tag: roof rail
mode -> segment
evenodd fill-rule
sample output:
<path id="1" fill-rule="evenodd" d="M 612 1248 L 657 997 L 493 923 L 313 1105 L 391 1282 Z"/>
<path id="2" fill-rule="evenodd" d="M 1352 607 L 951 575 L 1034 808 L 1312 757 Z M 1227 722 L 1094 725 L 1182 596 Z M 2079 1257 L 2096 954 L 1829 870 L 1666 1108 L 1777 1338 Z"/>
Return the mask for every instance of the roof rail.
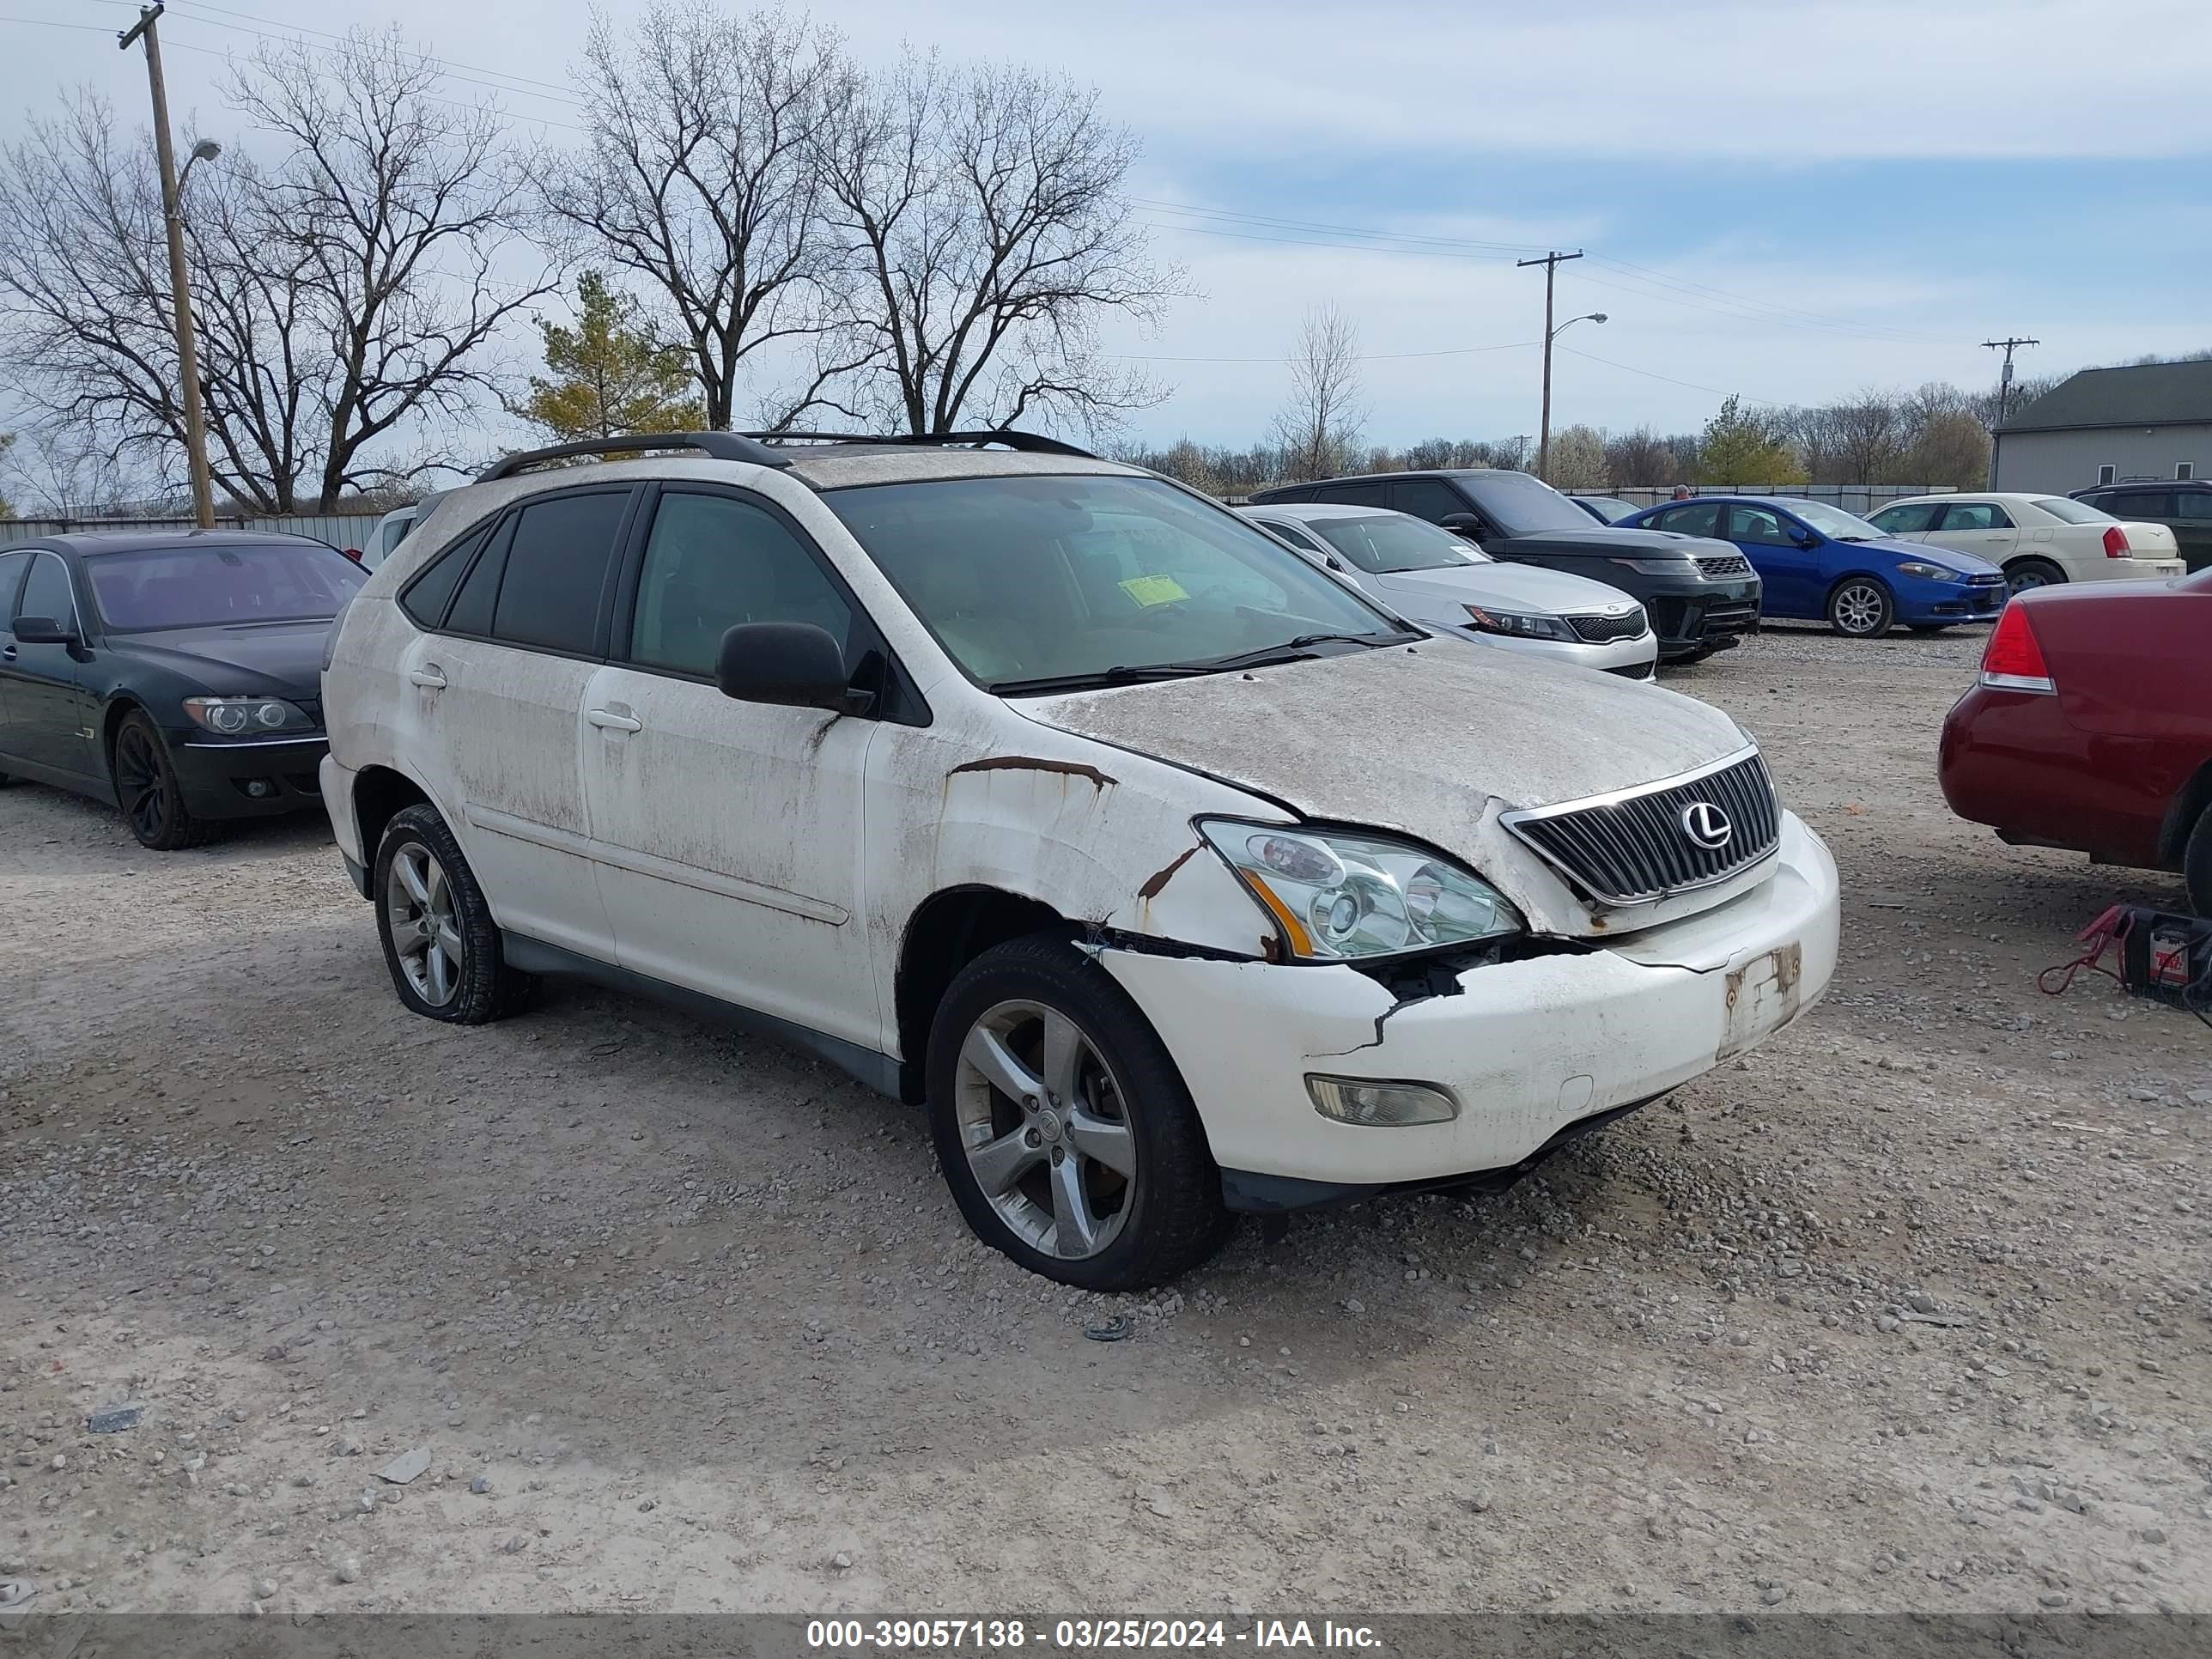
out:
<path id="1" fill-rule="evenodd" d="M 1091 459 L 1100 459 L 1091 453 L 1054 438 L 1017 430 L 967 431 L 933 434 L 862 434 L 806 431 L 760 432 L 735 434 L 773 445 L 788 441 L 915 447 L 938 447 L 996 444 L 1015 451 Z M 779 459 L 778 465 L 789 465 L 788 459 Z"/>
<path id="2" fill-rule="evenodd" d="M 684 448 L 695 449 L 713 459 L 780 468 L 790 465 L 790 457 L 771 449 L 754 434 L 716 431 L 624 434 L 568 441 L 508 455 L 477 477 L 478 483 L 509 477 L 534 465 L 574 457 Z"/>

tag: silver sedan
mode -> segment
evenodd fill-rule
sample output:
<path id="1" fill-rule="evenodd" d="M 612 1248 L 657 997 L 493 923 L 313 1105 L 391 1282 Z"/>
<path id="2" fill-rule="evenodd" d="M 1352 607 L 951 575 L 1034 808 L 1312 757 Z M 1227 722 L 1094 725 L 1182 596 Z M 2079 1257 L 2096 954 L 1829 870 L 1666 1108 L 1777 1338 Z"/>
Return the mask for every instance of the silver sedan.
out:
<path id="1" fill-rule="evenodd" d="M 1462 538 L 1422 520 L 1381 507 L 1283 503 L 1235 509 L 1295 550 L 1412 621 L 1480 641 L 1642 680 L 1655 678 L 1658 641 L 1642 605 L 1627 593 L 1583 577 L 1531 565 L 1494 562 Z"/>

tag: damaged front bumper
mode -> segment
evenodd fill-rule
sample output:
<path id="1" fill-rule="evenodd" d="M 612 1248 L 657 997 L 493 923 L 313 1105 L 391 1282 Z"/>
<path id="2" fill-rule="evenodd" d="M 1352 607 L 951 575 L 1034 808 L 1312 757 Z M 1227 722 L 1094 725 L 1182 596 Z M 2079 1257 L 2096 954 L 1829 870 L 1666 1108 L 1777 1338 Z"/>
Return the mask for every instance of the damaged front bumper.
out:
<path id="1" fill-rule="evenodd" d="M 1189 1087 L 1232 1204 L 1280 1208 L 1340 1198 L 1362 1189 L 1436 1185 L 1525 1165 L 1573 1125 L 1656 1098 L 1760 1042 L 1812 1004 L 1826 988 L 1838 956 L 1838 899 L 1835 865 L 1826 847 L 1788 813 L 1770 878 L 1723 904 L 1680 921 L 1610 939 L 1602 948 L 1498 963 L 1460 974 L 1455 993 L 1402 1000 L 1352 967 L 1226 961 L 1109 947 L 1099 957 L 1159 1031 Z M 1320 1115 L 1306 1085 L 1312 1074 L 1433 1085 L 1450 1091 L 1461 1109 L 1454 1121 L 1398 1127 L 1356 1126 Z"/>

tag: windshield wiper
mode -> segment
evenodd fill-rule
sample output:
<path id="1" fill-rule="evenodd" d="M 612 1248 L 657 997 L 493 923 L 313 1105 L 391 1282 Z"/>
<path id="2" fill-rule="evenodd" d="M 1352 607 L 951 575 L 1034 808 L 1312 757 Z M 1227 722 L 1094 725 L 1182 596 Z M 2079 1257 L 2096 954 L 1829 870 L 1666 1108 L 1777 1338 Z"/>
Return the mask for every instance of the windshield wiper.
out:
<path id="1" fill-rule="evenodd" d="M 1212 666 L 1182 663 L 1168 663 L 1146 665 L 1117 665 L 1101 670 L 989 683 L 987 689 L 999 696 L 1017 696 L 1061 690 L 1079 690 L 1112 685 L 1195 676 L 1215 672 Z"/>
<path id="2" fill-rule="evenodd" d="M 1371 648 L 1407 642 L 1420 636 L 1411 633 L 1358 634 L 1340 632 L 1317 632 L 1297 636 L 1282 643 L 1205 660 L 1204 664 L 1189 665 L 1209 672 L 1310 659 L 1318 654 L 1310 648 L 1324 643 L 1352 643 Z"/>
<path id="3" fill-rule="evenodd" d="M 1420 636 L 1409 633 L 1383 635 L 1317 631 L 1273 646 L 1214 658 L 1138 665 L 1118 665 L 1101 670 L 991 683 L 987 689 L 999 696 L 1019 696 L 1201 676 L 1237 669 L 1310 659 L 1319 654 L 1310 647 L 1329 642 L 1356 643 L 1370 647 L 1409 641 Z"/>

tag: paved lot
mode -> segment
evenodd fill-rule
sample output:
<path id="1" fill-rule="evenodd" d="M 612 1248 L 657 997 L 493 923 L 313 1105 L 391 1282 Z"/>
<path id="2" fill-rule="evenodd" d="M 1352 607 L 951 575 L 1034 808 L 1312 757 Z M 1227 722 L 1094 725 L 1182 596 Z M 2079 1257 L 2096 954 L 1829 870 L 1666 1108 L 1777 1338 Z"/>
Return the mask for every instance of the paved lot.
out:
<path id="1" fill-rule="evenodd" d="M 1858 644 L 1779 630 L 1672 682 L 1726 707 L 1766 745 L 1788 799 L 1834 846 L 1846 879 L 1844 961 L 1831 998 L 1781 1040 L 1577 1149 L 1504 1199 L 1409 1199 L 1301 1222 L 1272 1247 L 1249 1229 L 1175 1294 L 1109 1302 L 1030 1279 L 969 1241 L 939 1182 L 920 1118 L 791 1052 L 611 994 L 562 988 L 518 1022 L 456 1032 L 399 1012 L 361 905 L 316 823 L 262 825 L 200 853 L 146 854 L 102 808 L 28 787 L 0 794 L 0 1576 L 36 1587 L 35 1611 L 74 1607 L 1144 1610 L 2212 1607 L 2211 1031 L 2094 981 L 2049 1000 L 2033 979 L 2116 896 L 2179 903 L 2174 882 L 2000 844 L 1948 817 L 1931 776 L 1936 727 L 1979 651 L 1974 637 Z M 146 1404 L 141 1427 L 94 1437 L 85 1413 L 123 1398 Z M 1135 1315 L 1131 1340 L 1089 1342 L 1082 1328 L 1111 1305 Z M 418 1446 L 430 1471 L 403 1488 L 372 1472 Z"/>

